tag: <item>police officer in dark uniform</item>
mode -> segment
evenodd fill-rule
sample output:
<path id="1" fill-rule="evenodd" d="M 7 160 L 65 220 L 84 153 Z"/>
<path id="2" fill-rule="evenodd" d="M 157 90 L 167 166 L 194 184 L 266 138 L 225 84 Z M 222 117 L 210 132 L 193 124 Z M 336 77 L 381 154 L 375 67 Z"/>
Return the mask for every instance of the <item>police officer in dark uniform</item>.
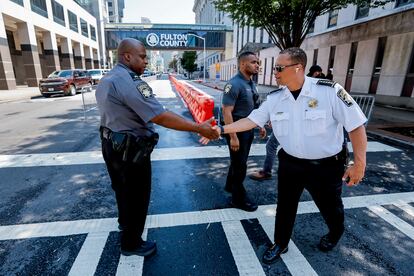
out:
<path id="1" fill-rule="evenodd" d="M 150 155 L 158 140 L 158 135 L 154 129 L 153 123 L 177 130 L 196 132 L 206 137 L 218 138 L 217 132 L 213 130 L 210 124 L 214 117 L 202 124 L 198 124 L 188 121 L 172 112 L 166 111 L 163 107 L 154 97 L 151 87 L 139 77 L 143 72 L 148 62 L 145 47 L 140 41 L 128 38 L 121 41 L 118 48 L 118 58 L 119 62 L 100 82 L 96 91 L 96 97 L 101 119 L 102 152 L 112 183 L 112 187 L 115 192 L 118 210 L 118 220 L 121 231 L 121 254 L 126 255 L 133 255 L 148 256 L 156 251 L 156 246 L 154 242 L 143 241 L 141 237 L 144 227 L 149 203 L 151 187 L 151 166 Z"/>
<path id="2" fill-rule="evenodd" d="M 252 79 L 253 75 L 258 73 L 259 67 L 257 56 L 252 52 L 244 52 L 239 55 L 238 60 L 239 72 L 225 85 L 222 100 L 223 119 L 225 124 L 229 124 L 240 119 L 248 116 L 254 108 L 258 108 L 258 101 L 259 97 L 256 86 Z M 247 130 L 247 131 L 225 135 L 229 149 L 231 162 L 228 173 L 226 183 L 225 190 L 232 193 L 232 199 L 231 204 L 235 207 L 247 211 L 255 211 L 258 206 L 247 197 L 243 182 L 246 175 L 247 165 L 247 161 L 250 149 L 254 136 L 254 130 Z M 264 128 L 260 129 L 263 133 Z"/>
<path id="3" fill-rule="evenodd" d="M 308 190 L 318 208 L 330 231 L 322 237 L 318 245 L 319 249 L 323 251 L 333 250 L 344 232 L 344 210 L 341 196 L 343 181 L 349 186 L 358 184 L 363 177 L 366 165 L 366 154 L 367 140 L 364 125 L 367 119 L 357 104 L 342 86 L 330 80 L 310 78 L 304 76 L 304 69 L 307 61 L 305 52 L 299 48 L 290 48 L 280 52 L 276 60 L 275 74 L 278 84 L 283 86 L 269 95 L 264 103 L 246 118 L 226 126 L 216 129 L 221 133 L 233 133 L 239 131 L 245 131 L 257 126 L 264 126 L 270 119 L 273 131 L 282 148 L 278 153 L 279 160 L 278 177 L 278 196 L 274 238 L 274 244 L 268 248 L 263 256 L 263 262 L 268 264 L 273 262 L 288 250 L 288 244 L 292 233 L 299 200 L 304 188 Z M 344 137 L 343 128 L 349 133 L 354 155 L 354 164 L 345 170 L 346 160 L 346 150 L 343 146 Z"/>

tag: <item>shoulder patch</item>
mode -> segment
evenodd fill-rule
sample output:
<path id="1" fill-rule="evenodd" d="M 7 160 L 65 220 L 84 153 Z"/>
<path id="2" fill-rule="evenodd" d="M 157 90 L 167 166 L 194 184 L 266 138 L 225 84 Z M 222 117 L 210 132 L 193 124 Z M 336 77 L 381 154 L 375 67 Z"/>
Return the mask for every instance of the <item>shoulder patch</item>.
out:
<path id="1" fill-rule="evenodd" d="M 269 95 L 280 92 L 283 90 L 283 87 L 280 87 L 272 91 L 268 92 L 268 96 Z"/>
<path id="2" fill-rule="evenodd" d="M 145 82 L 142 82 L 138 84 L 136 88 L 137 88 L 138 92 L 145 98 L 148 98 L 153 97 L 153 92 L 150 86 Z"/>
<path id="3" fill-rule="evenodd" d="M 321 85 L 333 87 L 335 86 L 336 82 L 332 81 L 333 80 L 323 79 L 319 79 L 316 84 Z"/>
<path id="4" fill-rule="evenodd" d="M 352 99 L 350 95 L 343 89 L 341 89 L 337 92 L 337 96 L 343 101 L 345 105 L 349 107 L 353 105 Z"/>
<path id="5" fill-rule="evenodd" d="M 133 80 L 134 81 L 141 80 L 141 78 L 136 74 L 132 72 L 129 73 L 130 75 Z"/>
<path id="6" fill-rule="evenodd" d="M 224 93 L 227 93 L 225 94 L 229 93 L 232 87 L 233 86 L 229 83 L 225 85 L 223 91 L 224 89 Z"/>

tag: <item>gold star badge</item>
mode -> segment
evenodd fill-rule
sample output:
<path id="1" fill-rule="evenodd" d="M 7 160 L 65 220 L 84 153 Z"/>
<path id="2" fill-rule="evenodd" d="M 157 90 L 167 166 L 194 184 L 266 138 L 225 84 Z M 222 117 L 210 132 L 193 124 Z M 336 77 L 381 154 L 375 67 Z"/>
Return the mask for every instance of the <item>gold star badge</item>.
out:
<path id="1" fill-rule="evenodd" d="M 317 107 L 318 103 L 317 99 L 312 98 L 312 99 L 309 100 L 308 105 L 310 108 L 314 108 Z"/>

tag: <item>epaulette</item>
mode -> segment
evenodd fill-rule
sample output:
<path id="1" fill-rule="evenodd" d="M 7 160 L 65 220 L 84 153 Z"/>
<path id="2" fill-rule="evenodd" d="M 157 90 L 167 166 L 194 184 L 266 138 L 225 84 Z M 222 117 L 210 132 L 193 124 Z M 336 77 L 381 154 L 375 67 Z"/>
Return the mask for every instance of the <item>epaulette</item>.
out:
<path id="1" fill-rule="evenodd" d="M 268 95 L 269 95 L 279 92 L 283 90 L 283 87 L 280 87 L 274 90 L 269 92 Z"/>
<path id="2" fill-rule="evenodd" d="M 319 79 L 316 84 L 321 85 L 333 87 L 335 86 L 336 82 L 332 81 L 333 80 L 323 79 Z"/>
<path id="3" fill-rule="evenodd" d="M 142 79 L 135 73 L 131 72 L 129 73 L 130 75 L 133 80 L 133 81 L 140 80 Z"/>

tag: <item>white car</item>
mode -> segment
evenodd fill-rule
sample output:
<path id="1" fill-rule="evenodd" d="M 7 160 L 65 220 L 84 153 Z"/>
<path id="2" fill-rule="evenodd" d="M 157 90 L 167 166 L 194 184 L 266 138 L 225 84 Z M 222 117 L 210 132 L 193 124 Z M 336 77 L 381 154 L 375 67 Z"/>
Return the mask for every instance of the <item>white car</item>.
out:
<path id="1" fill-rule="evenodd" d="M 91 76 L 93 84 L 97 84 L 100 80 L 108 71 L 109 70 L 103 69 L 89 69 L 88 72 L 89 75 Z"/>

